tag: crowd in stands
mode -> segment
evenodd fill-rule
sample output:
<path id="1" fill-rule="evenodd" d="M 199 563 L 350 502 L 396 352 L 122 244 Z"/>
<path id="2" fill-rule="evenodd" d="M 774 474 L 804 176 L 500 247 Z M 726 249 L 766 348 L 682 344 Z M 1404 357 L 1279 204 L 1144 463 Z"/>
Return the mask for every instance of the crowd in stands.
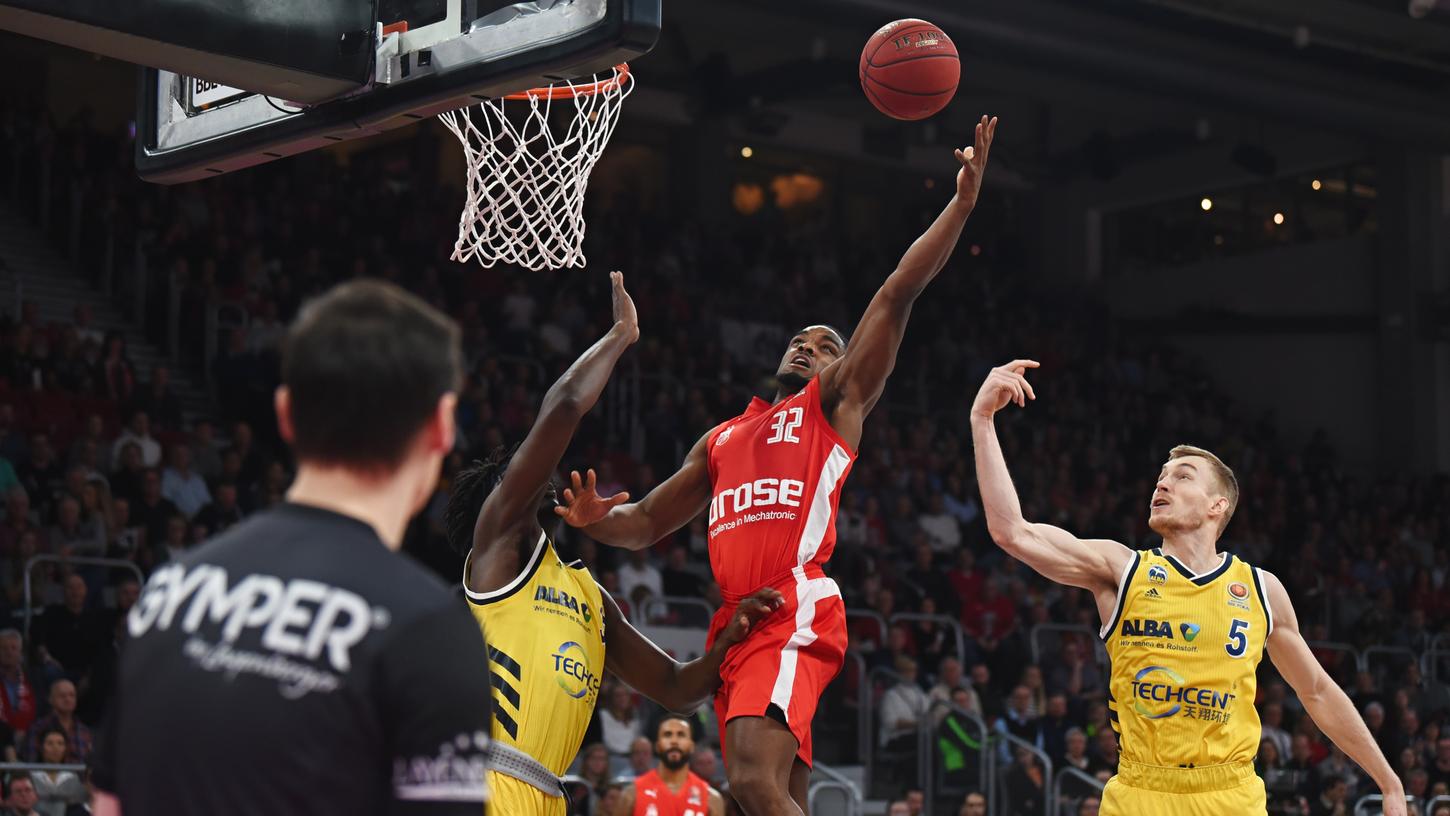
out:
<path id="1" fill-rule="evenodd" d="M 0 325 L 0 609 L 10 627 L 0 634 L 0 745 L 8 759 L 87 761 L 139 580 L 168 559 L 283 499 L 290 466 L 270 416 L 280 337 L 303 301 L 339 279 L 367 275 L 394 281 L 455 316 L 463 328 L 469 375 L 458 404 L 459 449 L 447 461 L 437 495 L 410 530 L 406 549 L 453 581 L 462 565 L 440 538 L 450 476 L 465 462 L 522 436 L 551 380 L 608 326 L 607 269 L 624 269 L 639 310 L 643 338 L 622 363 L 614 387 L 584 424 L 566 465 L 598 468 L 601 495 L 624 488 L 639 496 L 674 470 L 695 439 L 764 392 L 790 331 L 820 321 L 848 328 L 930 212 L 929 201 L 896 210 L 871 234 L 841 229 L 830 210 L 762 213 L 708 226 L 624 197 L 593 202 L 586 271 L 532 274 L 448 263 L 460 195 L 436 184 L 436 130 L 347 158 L 317 152 L 202 183 L 163 188 L 136 181 L 125 134 L 12 106 L 0 118 L 0 145 L 16 157 L 8 187 L 23 210 L 42 172 L 82 185 L 116 231 L 144 243 L 153 286 L 174 287 L 182 305 L 178 364 L 196 377 L 208 365 L 217 397 L 210 414 L 185 416 L 165 368 L 136 371 L 121 334 L 101 334 L 83 308 L 64 324 L 40 320 L 32 304 L 12 304 Z M 1295 445 L 1276 423 L 1217 389 L 1196 361 L 1130 331 L 1080 292 L 1043 294 L 1014 272 L 1027 263 L 1012 224 L 985 199 L 957 254 L 918 305 L 885 398 L 870 419 L 841 501 L 833 574 L 853 615 L 850 660 L 823 702 L 816 745 L 821 762 L 859 764 L 858 743 L 872 746 L 876 795 L 896 797 L 915 783 L 920 729 L 928 722 L 942 782 L 964 814 L 976 813 L 980 751 L 996 751 L 1009 813 L 1037 813 L 1053 786 L 1036 754 L 988 735 L 1013 734 L 1064 767 L 1104 780 L 1117 762 L 1095 632 L 1097 608 L 1087 593 L 1050 584 L 996 549 L 986 533 L 974 479 L 966 411 L 988 366 L 1026 355 L 1041 361 L 1035 404 L 1000 420 L 1003 447 L 1028 517 L 1141 548 L 1154 545 L 1145 521 L 1154 478 L 1169 448 L 1183 441 L 1211 448 L 1237 471 L 1244 495 L 1221 546 L 1283 579 L 1310 641 L 1400 646 L 1422 655 L 1450 622 L 1450 478 L 1397 475 L 1375 479 L 1344 469 L 1325 433 Z M 1360 670 L 1346 653 L 1324 649 L 1319 656 L 1347 688 L 1412 795 L 1443 793 L 1450 780 L 1450 666 L 1423 677 L 1416 662 L 1396 655 Z M 1325 739 L 1266 661 L 1259 687 L 1265 734 L 1258 761 L 1276 813 L 1344 814 L 1374 786 Z M 709 574 L 703 517 L 647 552 L 623 554 L 562 529 L 560 548 L 581 557 L 633 615 L 649 597 L 719 598 Z M 592 730 L 574 769 L 592 791 L 578 812 L 598 807 L 613 780 L 653 764 L 644 728 L 652 713 L 630 689 L 607 679 Z M 204 360 L 207 308 L 237 306 L 249 317 L 218 340 L 216 359 Z M 717 728 L 705 710 L 696 772 L 722 784 Z M 10 789 L 63 806 L 77 781 L 37 776 Z M 65 561 L 82 555 L 127 561 L 137 572 Z M 703 624 L 688 605 L 664 612 L 674 623 Z M 1074 807 L 1092 808 L 1092 788 L 1068 786 Z M 1082 626 L 1036 639 L 1032 627 L 1049 622 Z M 855 727 L 863 700 L 874 713 L 865 739 Z"/>

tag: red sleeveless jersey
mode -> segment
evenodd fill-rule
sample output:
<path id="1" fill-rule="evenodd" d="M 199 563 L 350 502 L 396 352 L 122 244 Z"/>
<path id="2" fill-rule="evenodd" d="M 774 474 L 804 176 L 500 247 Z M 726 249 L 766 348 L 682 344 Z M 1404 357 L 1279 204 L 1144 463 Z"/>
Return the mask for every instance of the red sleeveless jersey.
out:
<path id="1" fill-rule="evenodd" d="M 835 523 L 840 492 L 856 456 L 830 424 L 821 407 L 819 379 L 813 378 L 801 392 L 774 405 L 756 397 L 743 414 L 716 427 L 707 438 L 709 472 L 712 485 L 708 532 L 711 566 L 724 598 L 729 604 L 765 586 L 783 586 L 802 576 L 816 579 L 832 553 L 836 539 Z"/>
<path id="2" fill-rule="evenodd" d="M 673 791 L 661 778 L 655 769 L 635 779 L 635 800 L 633 816 L 707 816 L 709 809 L 709 785 L 701 778 L 688 770 L 686 782 L 678 792 Z"/>

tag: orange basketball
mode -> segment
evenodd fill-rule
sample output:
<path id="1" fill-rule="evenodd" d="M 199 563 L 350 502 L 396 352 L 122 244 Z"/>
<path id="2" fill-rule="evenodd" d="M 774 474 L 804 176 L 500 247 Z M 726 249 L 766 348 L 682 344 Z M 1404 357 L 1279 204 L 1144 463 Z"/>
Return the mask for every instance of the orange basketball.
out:
<path id="1" fill-rule="evenodd" d="M 946 106 L 956 91 L 960 75 L 959 55 L 955 45 L 940 28 L 920 19 L 903 19 L 888 24 L 871 36 L 861 56 L 859 72 L 863 90 L 874 106 L 884 114 L 900 120 L 919 120 L 934 115 Z"/>

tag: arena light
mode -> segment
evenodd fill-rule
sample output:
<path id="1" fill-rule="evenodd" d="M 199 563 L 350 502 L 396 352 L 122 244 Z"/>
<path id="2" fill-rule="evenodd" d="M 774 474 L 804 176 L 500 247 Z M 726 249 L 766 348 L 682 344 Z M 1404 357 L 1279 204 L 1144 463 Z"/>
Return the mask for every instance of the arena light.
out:
<path id="1" fill-rule="evenodd" d="M 1204 197 L 1200 202 L 1200 206 L 1203 211 L 1207 212 L 1211 210 L 1213 206 L 1213 202 L 1210 198 Z"/>
<path id="2" fill-rule="evenodd" d="M 1315 191 L 1320 191 L 1323 185 L 1321 181 L 1316 178 L 1311 181 L 1311 188 Z"/>
<path id="3" fill-rule="evenodd" d="M 754 152 L 750 146 L 743 146 L 740 151 L 741 157 L 748 159 L 752 157 Z"/>
<path id="4" fill-rule="evenodd" d="M 1278 225 L 1282 225 L 1284 223 L 1285 217 L 1282 212 L 1276 212 L 1273 216 L 1273 220 L 1274 224 Z"/>

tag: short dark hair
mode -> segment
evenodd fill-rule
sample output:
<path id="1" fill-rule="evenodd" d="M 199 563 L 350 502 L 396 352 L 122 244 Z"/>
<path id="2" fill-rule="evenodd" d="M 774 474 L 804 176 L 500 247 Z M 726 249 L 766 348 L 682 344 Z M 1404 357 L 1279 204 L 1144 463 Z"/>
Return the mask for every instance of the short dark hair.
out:
<path id="1" fill-rule="evenodd" d="M 500 446 L 494 449 L 486 460 L 474 462 L 458 470 L 451 481 L 449 497 L 445 508 L 444 519 L 445 534 L 451 547 L 457 554 L 465 556 L 472 550 L 474 529 L 484 502 L 501 481 L 518 447 Z M 552 510 L 557 503 L 557 487 L 551 479 L 543 488 L 535 518 L 546 531 L 558 521 Z"/>
<path id="2" fill-rule="evenodd" d="M 693 717 L 669 712 L 664 712 L 653 718 L 646 732 L 652 743 L 658 742 L 660 731 L 664 724 L 669 721 L 679 721 L 685 723 L 689 728 L 692 740 L 697 743 L 701 742 L 702 738 L 700 723 Z"/>
<path id="3" fill-rule="evenodd" d="M 289 389 L 294 436 L 292 446 L 298 459 L 359 467 L 387 467 L 397 465 L 444 395 L 458 390 L 463 370 L 459 328 L 451 319 L 401 288 L 380 281 L 364 280 L 340 284 L 305 306 L 289 330 L 283 347 L 282 382 Z"/>

